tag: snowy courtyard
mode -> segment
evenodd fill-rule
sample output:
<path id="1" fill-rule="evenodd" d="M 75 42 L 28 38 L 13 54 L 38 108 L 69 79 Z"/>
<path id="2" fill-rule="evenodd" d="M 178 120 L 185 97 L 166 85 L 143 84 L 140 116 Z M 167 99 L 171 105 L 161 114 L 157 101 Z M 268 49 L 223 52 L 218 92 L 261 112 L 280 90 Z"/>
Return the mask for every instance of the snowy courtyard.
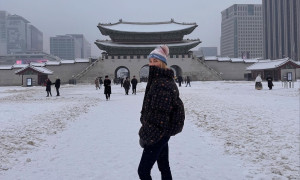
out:
<path id="1" fill-rule="evenodd" d="M 143 149 L 139 145 L 140 112 L 142 105 L 146 83 L 139 83 L 137 87 L 137 95 L 125 95 L 125 90 L 118 85 L 112 85 L 111 101 L 106 101 L 102 89 L 96 90 L 94 84 L 62 85 L 61 90 L 61 96 L 56 97 L 55 88 L 52 87 L 52 97 L 46 97 L 45 87 L 0 87 L 0 180 L 7 180 L 78 180 L 131 180 L 138 179 L 137 169 Z M 254 90 L 254 82 L 244 81 L 200 81 L 191 83 L 191 87 L 179 86 L 180 96 L 184 103 L 186 116 L 185 125 L 181 133 L 171 138 L 169 142 L 171 171 L 175 180 L 202 180 L 283 179 L 300 179 L 299 172 L 300 157 L 299 146 L 300 138 L 299 109 L 300 94 L 299 81 L 295 83 L 294 88 L 283 88 L 281 82 L 274 82 L 273 90 L 268 90 L 267 83 L 263 82 L 263 90 Z M 160 179 L 160 174 L 155 164 L 152 171 L 152 179 Z"/>

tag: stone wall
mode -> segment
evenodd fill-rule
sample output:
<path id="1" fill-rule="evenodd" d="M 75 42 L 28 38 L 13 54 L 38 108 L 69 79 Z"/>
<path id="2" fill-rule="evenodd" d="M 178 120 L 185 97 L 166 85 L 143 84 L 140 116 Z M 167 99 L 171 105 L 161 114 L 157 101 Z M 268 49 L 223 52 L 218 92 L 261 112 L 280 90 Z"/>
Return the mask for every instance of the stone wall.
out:
<path id="1" fill-rule="evenodd" d="M 14 68 L 16 69 L 5 70 L 7 69 L 3 70 L 0 70 L 0 86 L 15 86 L 22 85 L 22 75 L 16 75 L 15 72 L 16 71 L 20 69 L 21 68 Z"/>
<path id="2" fill-rule="evenodd" d="M 82 83 L 93 82 L 96 77 L 108 75 L 110 79 L 115 78 L 115 74 L 118 69 L 122 67 L 129 69 L 130 79 L 134 74 L 139 81 L 140 78 L 140 71 L 144 66 L 148 65 L 149 61 L 148 59 L 143 57 L 137 58 L 137 56 L 131 57 L 129 60 L 128 56 L 125 60 L 123 56 L 119 58 L 109 56 L 98 61 L 95 65 L 90 71 L 77 81 Z M 183 77 L 190 76 L 192 80 L 221 80 L 218 76 L 202 64 L 195 58 L 189 57 L 187 55 L 183 56 L 181 55 L 177 58 L 172 58 L 168 57 L 168 67 L 177 66 Z"/>
<path id="3" fill-rule="evenodd" d="M 67 64 L 53 65 L 49 65 L 43 66 L 46 68 L 53 71 L 53 74 L 48 76 L 51 81 L 54 81 L 58 76 L 61 80 L 61 83 L 64 84 L 69 83 L 69 80 L 73 78 L 71 77 L 79 73 L 87 67 L 91 63 L 84 62 L 86 63 L 77 63 Z M 14 68 L 12 69 L 0 69 L 0 86 L 21 86 L 22 84 L 22 75 L 18 75 L 14 73 L 21 68 Z M 26 78 L 25 80 L 23 76 L 23 81 L 25 82 Z"/>
<path id="4" fill-rule="evenodd" d="M 246 68 L 254 63 L 235 62 L 227 61 L 221 62 L 223 61 L 219 61 L 215 60 L 217 61 L 205 61 L 206 64 L 217 71 L 221 74 L 223 80 L 245 80 L 244 78 L 244 74 L 247 73 L 251 73 L 250 71 L 246 71 Z"/>

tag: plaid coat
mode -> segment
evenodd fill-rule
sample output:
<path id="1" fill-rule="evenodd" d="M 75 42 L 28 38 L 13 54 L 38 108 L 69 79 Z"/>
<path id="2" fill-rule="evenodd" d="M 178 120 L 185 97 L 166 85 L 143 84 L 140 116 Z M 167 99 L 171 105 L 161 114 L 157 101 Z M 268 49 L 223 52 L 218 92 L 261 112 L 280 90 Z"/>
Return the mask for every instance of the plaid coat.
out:
<path id="1" fill-rule="evenodd" d="M 185 115 L 184 110 L 184 106 L 179 96 L 179 92 L 176 84 L 173 79 L 174 75 L 173 71 L 170 69 L 164 69 L 153 66 L 150 66 L 149 71 L 148 83 L 146 89 L 140 119 L 142 126 L 139 131 L 139 135 L 144 144 L 149 145 L 155 144 L 157 142 L 164 136 L 173 136 L 182 131 L 184 123 Z"/>

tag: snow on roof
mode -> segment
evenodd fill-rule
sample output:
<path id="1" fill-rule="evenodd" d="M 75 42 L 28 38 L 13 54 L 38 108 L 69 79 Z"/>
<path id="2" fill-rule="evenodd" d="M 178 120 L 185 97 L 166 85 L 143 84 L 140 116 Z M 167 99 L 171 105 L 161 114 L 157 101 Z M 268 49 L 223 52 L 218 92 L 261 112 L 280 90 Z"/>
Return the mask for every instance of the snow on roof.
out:
<path id="1" fill-rule="evenodd" d="M 75 62 L 75 60 L 61 60 L 61 64 L 74 64 Z"/>
<path id="2" fill-rule="evenodd" d="M 203 59 L 211 61 L 212 60 L 218 60 L 218 57 L 216 56 L 205 56 L 205 58 Z"/>
<path id="3" fill-rule="evenodd" d="M 14 68 L 23 68 L 29 65 L 27 64 L 15 64 L 11 67 Z"/>
<path id="4" fill-rule="evenodd" d="M 53 71 L 50 70 L 46 68 L 42 67 L 34 67 L 34 69 L 40 72 L 47 74 L 53 74 Z"/>
<path id="5" fill-rule="evenodd" d="M 1 67 L 0 65 L 0 70 L 8 70 L 12 69 L 12 65 L 2 65 Z"/>
<path id="6" fill-rule="evenodd" d="M 162 44 L 121 44 L 115 43 L 111 41 L 97 41 L 95 42 L 101 44 L 105 46 L 118 47 L 156 47 Z M 168 44 L 168 47 L 173 47 L 185 45 L 191 45 L 197 43 L 199 43 L 200 40 L 194 40 L 192 41 L 187 41 L 180 43 Z"/>
<path id="7" fill-rule="evenodd" d="M 40 67 L 44 67 L 45 65 L 45 63 L 41 63 L 34 62 L 30 63 L 30 65 L 38 67 L 39 66 Z"/>
<path id="8" fill-rule="evenodd" d="M 283 58 L 285 59 L 271 60 L 257 60 L 259 61 L 246 68 L 248 70 L 256 70 L 269 69 L 273 69 L 278 67 L 288 62 L 289 61 L 293 61 L 294 63 L 294 61 L 287 58 Z"/>
<path id="9" fill-rule="evenodd" d="M 231 61 L 234 62 L 243 62 L 245 61 L 241 58 L 231 58 Z"/>
<path id="10" fill-rule="evenodd" d="M 219 62 L 229 61 L 234 63 L 237 62 L 252 63 L 258 62 L 258 60 L 256 59 L 250 59 L 234 58 L 225 57 L 209 56 L 205 56 L 205 61 L 221 61 Z"/>
<path id="11" fill-rule="evenodd" d="M 139 23 L 127 22 L 123 22 L 121 21 L 120 23 L 112 24 L 101 24 L 97 25 L 100 26 L 104 28 L 116 31 L 129 32 L 151 33 L 156 32 L 163 32 L 176 31 L 186 29 L 188 29 L 192 27 L 197 26 L 196 23 L 176 23 L 171 21 L 167 22 L 147 23 Z"/>
<path id="12" fill-rule="evenodd" d="M 230 61 L 230 58 L 228 57 L 218 57 L 218 61 Z"/>
<path id="13" fill-rule="evenodd" d="M 253 63 L 258 62 L 258 59 L 244 59 L 244 62 L 247 63 Z"/>
<path id="14" fill-rule="evenodd" d="M 46 68 L 42 67 L 37 67 L 29 65 L 27 65 L 27 66 L 23 68 L 16 71 L 15 72 L 16 74 L 28 68 L 30 68 L 42 73 L 47 74 L 53 74 L 53 71 L 50 70 Z"/>
<path id="15" fill-rule="evenodd" d="M 46 65 L 60 65 L 62 63 L 59 61 L 48 61 L 47 60 Z"/>
<path id="16" fill-rule="evenodd" d="M 75 59 L 76 64 L 77 63 L 90 62 L 90 60 L 88 59 Z"/>

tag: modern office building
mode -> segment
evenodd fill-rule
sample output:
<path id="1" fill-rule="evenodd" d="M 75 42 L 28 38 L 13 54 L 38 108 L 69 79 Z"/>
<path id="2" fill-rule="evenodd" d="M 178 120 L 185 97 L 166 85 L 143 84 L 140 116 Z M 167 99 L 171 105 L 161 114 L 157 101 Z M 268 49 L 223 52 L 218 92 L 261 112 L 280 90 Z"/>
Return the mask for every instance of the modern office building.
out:
<path id="1" fill-rule="evenodd" d="M 0 11 L 0 55 L 6 55 L 7 53 L 7 19 L 8 13 L 4 11 Z"/>
<path id="2" fill-rule="evenodd" d="M 29 29 L 30 29 L 29 35 L 28 35 L 30 40 L 27 42 L 30 42 L 30 44 L 28 44 L 27 49 L 31 51 L 38 51 L 43 52 L 43 33 L 36 28 L 35 26 L 31 25 L 29 25 Z"/>
<path id="3" fill-rule="evenodd" d="M 18 15 L 11 15 L 5 11 L 0 11 L 0 55 L 4 55 L 17 53 L 31 51 L 43 51 L 43 35 L 41 31 L 39 30 L 34 26 L 30 24 L 30 22 L 23 17 Z"/>
<path id="4" fill-rule="evenodd" d="M 78 40 L 80 44 L 81 48 L 81 58 L 87 58 L 91 57 L 91 45 L 85 38 L 83 34 L 67 34 L 70 35 Z"/>
<path id="5" fill-rule="evenodd" d="M 231 58 L 238 58 L 240 57 L 244 59 L 253 58 L 259 58 L 263 57 L 263 27 L 262 4 L 235 4 L 221 12 L 222 17 L 221 28 L 221 47 L 220 45 L 221 52 L 221 56 L 227 56 Z"/>
<path id="6" fill-rule="evenodd" d="M 50 37 L 50 54 L 57 56 L 63 59 L 73 60 L 77 58 L 89 58 L 91 55 L 91 46 L 82 34 L 68 34 L 66 35 L 59 35 L 55 37 Z"/>
<path id="7" fill-rule="evenodd" d="M 264 41 L 264 47 L 263 45 L 264 53 L 264 58 L 269 59 L 279 59 L 287 57 L 291 58 L 296 61 L 300 61 L 300 0 L 262 0 L 263 14 L 263 27 L 264 35 L 263 33 Z"/>

